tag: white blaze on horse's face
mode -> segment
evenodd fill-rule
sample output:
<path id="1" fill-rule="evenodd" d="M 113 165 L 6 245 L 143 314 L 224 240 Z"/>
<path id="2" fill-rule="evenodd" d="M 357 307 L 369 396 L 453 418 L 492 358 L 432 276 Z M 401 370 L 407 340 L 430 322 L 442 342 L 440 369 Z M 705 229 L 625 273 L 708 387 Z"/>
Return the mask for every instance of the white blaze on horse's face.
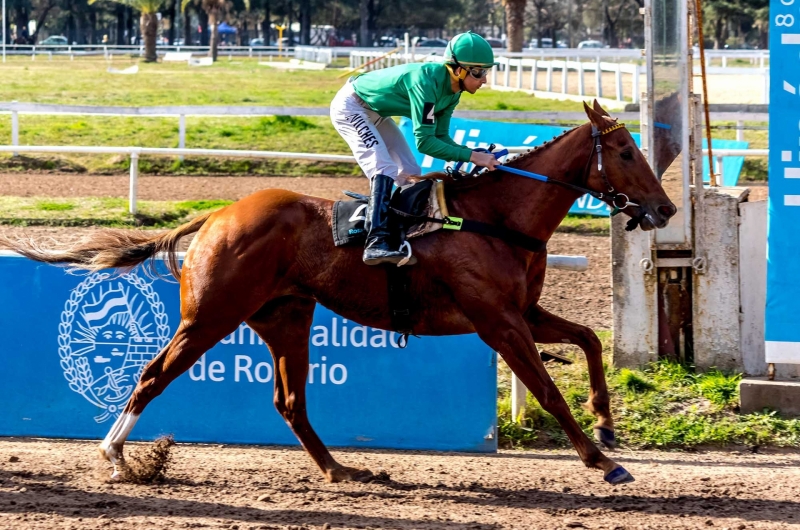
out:
<path id="1" fill-rule="evenodd" d="M 112 480 L 118 479 L 120 474 L 118 466 L 121 461 L 121 449 L 131 431 L 139 418 L 139 415 L 127 413 L 122 413 L 115 422 L 107 435 L 100 445 L 100 452 L 103 457 L 114 465 L 114 470 L 111 476 Z"/>

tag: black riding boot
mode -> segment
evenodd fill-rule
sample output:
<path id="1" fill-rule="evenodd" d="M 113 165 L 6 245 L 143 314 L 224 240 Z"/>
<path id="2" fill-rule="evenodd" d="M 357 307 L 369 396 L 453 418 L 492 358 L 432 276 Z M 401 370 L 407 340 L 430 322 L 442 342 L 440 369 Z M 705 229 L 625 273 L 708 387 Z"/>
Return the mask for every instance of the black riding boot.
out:
<path id="1" fill-rule="evenodd" d="M 363 260 L 367 265 L 376 265 L 384 263 L 391 263 L 396 264 L 406 257 L 405 253 L 392 249 L 388 241 L 389 235 L 389 204 L 392 191 L 393 179 L 387 175 L 377 174 L 370 180 L 370 193 L 368 211 L 366 216 L 365 227 L 367 234 Z"/>

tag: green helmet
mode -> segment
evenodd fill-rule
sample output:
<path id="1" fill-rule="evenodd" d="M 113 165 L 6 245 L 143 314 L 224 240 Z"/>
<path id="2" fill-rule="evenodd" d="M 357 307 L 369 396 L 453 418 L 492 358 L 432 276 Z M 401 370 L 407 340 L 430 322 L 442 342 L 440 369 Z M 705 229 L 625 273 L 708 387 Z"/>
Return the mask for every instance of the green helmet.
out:
<path id="1" fill-rule="evenodd" d="M 470 67 L 478 67 L 489 68 L 498 64 L 494 60 L 494 54 L 490 45 L 484 38 L 477 34 L 472 32 L 466 32 L 453 37 L 448 44 L 444 53 L 444 59 L 446 63 Z"/>

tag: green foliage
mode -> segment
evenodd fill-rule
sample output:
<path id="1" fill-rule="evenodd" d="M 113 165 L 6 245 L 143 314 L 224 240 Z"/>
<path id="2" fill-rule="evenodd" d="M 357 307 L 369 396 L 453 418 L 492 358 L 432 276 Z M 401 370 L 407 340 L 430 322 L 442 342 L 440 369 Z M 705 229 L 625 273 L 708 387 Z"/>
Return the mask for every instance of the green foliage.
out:
<path id="1" fill-rule="evenodd" d="M 656 389 L 656 386 L 644 377 L 637 373 L 626 368 L 622 368 L 617 376 L 618 385 L 622 387 L 629 392 L 638 393 L 648 392 Z"/>
<path id="2" fill-rule="evenodd" d="M 742 374 L 726 375 L 716 370 L 712 370 L 697 377 L 697 389 L 702 396 L 708 399 L 713 403 L 721 407 L 733 406 L 738 402 L 739 394 L 738 389 Z"/>
<path id="3" fill-rule="evenodd" d="M 666 361 L 653 363 L 642 370 L 608 368 L 610 361 L 611 332 L 601 330 L 598 335 L 603 345 L 607 379 L 611 396 L 611 411 L 614 418 L 618 441 L 624 446 L 635 448 L 685 449 L 700 446 L 721 446 L 733 444 L 791 446 L 800 447 L 800 420 L 782 418 L 774 411 L 745 415 L 738 414 L 738 384 L 742 375 L 725 373 L 715 370 L 698 374 L 690 367 Z M 557 422 L 529 395 L 521 425 L 512 421 L 510 406 L 510 371 L 502 361 L 499 367 L 498 425 L 501 445 L 516 447 L 568 446 L 569 442 Z M 595 419 L 582 405 L 590 395 L 586 364 L 579 349 L 572 347 L 571 356 L 577 360 L 573 365 L 546 364 L 547 368 L 563 395 L 578 423 L 590 437 Z"/>

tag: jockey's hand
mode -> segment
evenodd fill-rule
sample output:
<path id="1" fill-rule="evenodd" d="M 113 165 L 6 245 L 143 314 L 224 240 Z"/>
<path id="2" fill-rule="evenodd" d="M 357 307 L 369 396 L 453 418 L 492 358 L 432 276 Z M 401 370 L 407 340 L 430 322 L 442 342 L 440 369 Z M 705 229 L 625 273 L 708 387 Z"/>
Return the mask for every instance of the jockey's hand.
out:
<path id="1" fill-rule="evenodd" d="M 495 170 L 497 166 L 502 165 L 495 157 L 493 154 L 481 152 L 473 151 L 470 158 L 471 162 L 478 166 L 487 168 L 489 170 Z"/>

